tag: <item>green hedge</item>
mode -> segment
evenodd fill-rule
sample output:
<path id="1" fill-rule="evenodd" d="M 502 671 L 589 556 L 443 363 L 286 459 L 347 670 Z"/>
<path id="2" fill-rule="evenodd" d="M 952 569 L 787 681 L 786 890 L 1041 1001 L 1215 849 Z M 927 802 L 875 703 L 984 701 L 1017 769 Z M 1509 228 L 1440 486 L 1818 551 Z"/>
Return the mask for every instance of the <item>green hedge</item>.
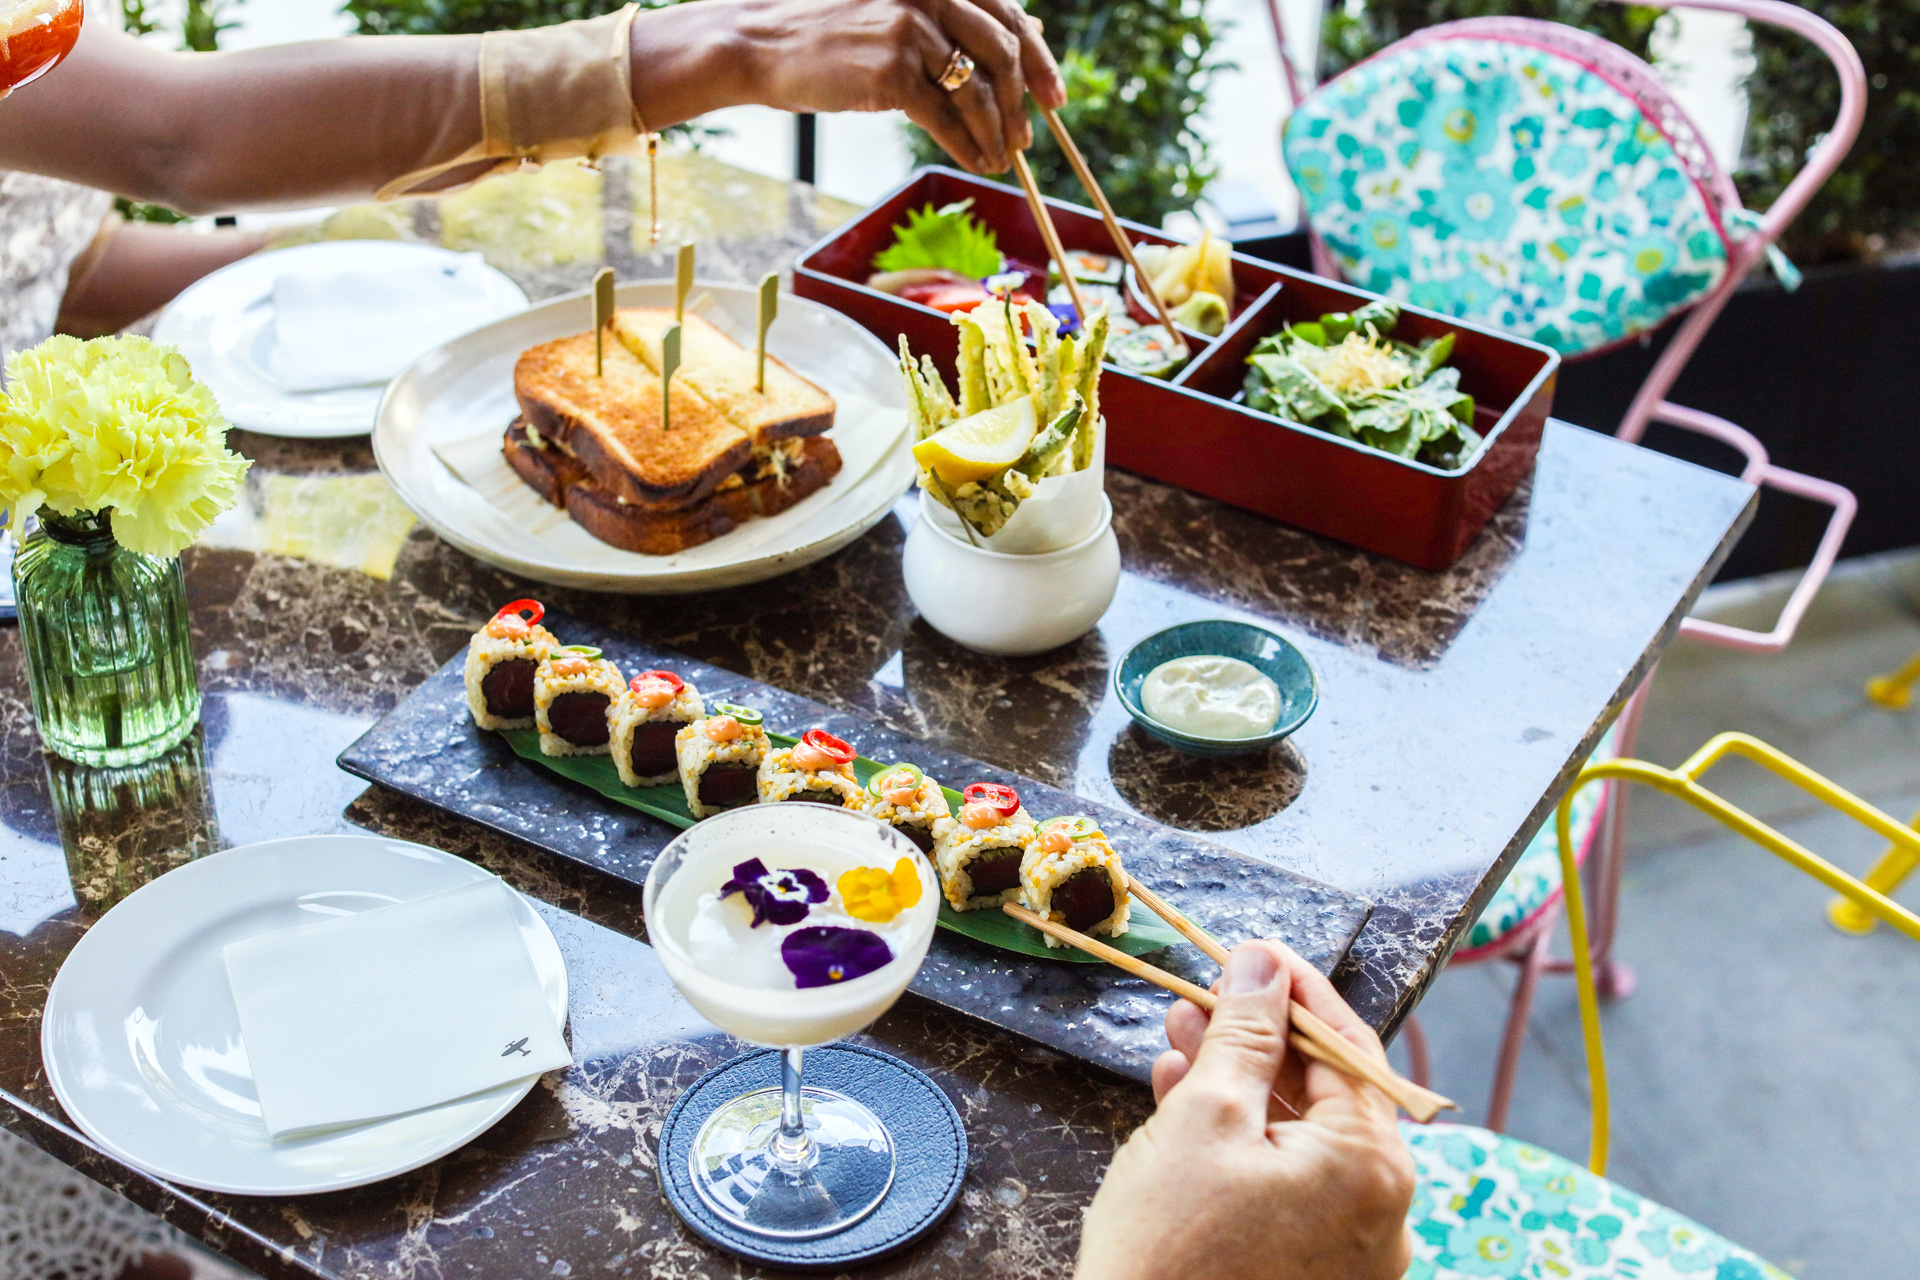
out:
<path id="1" fill-rule="evenodd" d="M 1027 11 L 1043 20 L 1047 40 L 1061 62 L 1070 100 L 1060 115 L 1120 215 L 1157 226 L 1167 212 L 1192 206 L 1214 174 L 1204 141 L 1193 129 L 1213 73 L 1225 66 L 1213 57 L 1213 37 L 1200 0 L 1028 0 Z M 1053 138 L 1035 113 L 1036 142 L 1028 157 L 1043 192 L 1085 204 L 1088 200 Z M 925 133 L 913 127 L 910 141 L 920 163 L 952 163 Z"/>
<path id="2" fill-rule="evenodd" d="M 1321 79 L 1327 78 L 1420 29 L 1450 21 L 1482 16 L 1517 16 L 1558 22 L 1597 34 L 1627 48 L 1643 59 L 1649 58 L 1649 40 L 1661 11 L 1650 7 L 1624 5 L 1604 0 L 1364 0 L 1356 5 L 1334 0 L 1324 18 L 1320 54 Z"/>
<path id="3" fill-rule="evenodd" d="M 626 0 L 346 0 L 342 10 L 354 18 L 361 34 L 476 34 L 494 30 L 530 28 L 601 15 L 622 8 Z"/>
<path id="4" fill-rule="evenodd" d="M 1841 29 L 1860 54 L 1870 81 L 1863 130 L 1842 166 L 1790 228 L 1783 247 L 1801 264 L 1871 256 L 1888 248 L 1909 245 L 1920 233 L 1920 5 L 1879 0 L 1815 0 L 1804 5 Z M 1833 124 L 1839 103 L 1839 81 L 1827 58 L 1805 40 L 1791 34 L 1755 26 L 1755 69 L 1747 84 L 1750 106 L 1744 165 L 1739 177 L 1744 200 L 1764 209 L 1797 171 L 1809 149 Z"/>

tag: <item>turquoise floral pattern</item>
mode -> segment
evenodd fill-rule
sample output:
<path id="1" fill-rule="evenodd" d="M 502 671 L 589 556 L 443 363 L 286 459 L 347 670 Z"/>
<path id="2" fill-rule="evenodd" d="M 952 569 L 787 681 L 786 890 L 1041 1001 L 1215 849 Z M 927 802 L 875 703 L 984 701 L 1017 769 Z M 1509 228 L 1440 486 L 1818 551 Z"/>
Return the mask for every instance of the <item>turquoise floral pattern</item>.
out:
<path id="1" fill-rule="evenodd" d="M 1560 890 L 1562 882 L 1555 819 L 1551 814 L 1530 840 L 1523 853 L 1470 930 L 1461 948 L 1471 951 L 1501 941 L 1526 922 Z M 1575 850 L 1584 849 L 1601 814 L 1601 805 L 1607 787 L 1598 781 L 1583 788 L 1576 796 L 1569 816 Z M 1610 729 L 1587 762 L 1613 758 L 1614 731 Z"/>
<path id="2" fill-rule="evenodd" d="M 1401 1130 L 1416 1160 L 1417 1188 L 1409 1216 L 1415 1255 L 1405 1280 L 1453 1280 L 1464 1277 L 1510 1277 L 1538 1280 L 1786 1280 L 1788 1274 L 1675 1213 L 1635 1195 L 1554 1154 L 1486 1130 L 1462 1125 L 1404 1123 Z"/>
<path id="3" fill-rule="evenodd" d="M 1432 310 L 1517 333 L 1569 355 L 1593 350 L 1647 331 L 1712 290 L 1728 269 L 1727 241 L 1706 200 L 1668 141 L 1631 97 L 1600 75 L 1560 53 L 1515 42 L 1461 36 L 1396 47 L 1334 79 L 1303 101 L 1287 123 L 1282 147 L 1313 224 L 1353 283 Z"/>

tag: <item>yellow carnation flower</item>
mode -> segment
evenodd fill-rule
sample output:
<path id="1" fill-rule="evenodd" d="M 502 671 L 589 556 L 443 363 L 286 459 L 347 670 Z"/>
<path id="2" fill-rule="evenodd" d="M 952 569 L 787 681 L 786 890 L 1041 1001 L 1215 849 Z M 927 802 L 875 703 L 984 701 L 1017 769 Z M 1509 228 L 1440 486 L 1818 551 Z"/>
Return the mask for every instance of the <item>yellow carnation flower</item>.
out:
<path id="1" fill-rule="evenodd" d="M 919 902 L 923 891 L 920 877 L 913 861 L 903 856 L 890 874 L 882 868 L 859 867 L 842 874 L 835 883 L 846 911 L 856 918 L 874 923 L 885 923 Z"/>
<path id="2" fill-rule="evenodd" d="M 150 554 L 175 555 L 203 532 L 233 501 L 250 463 L 225 447 L 228 426 L 214 398 L 176 351 L 137 336 L 86 341 L 59 336 L 7 359 L 8 392 L 0 407 L 0 501 L 7 505 L 17 537 L 27 516 L 44 505 L 62 513 L 110 510 L 114 535 L 125 548 Z"/>

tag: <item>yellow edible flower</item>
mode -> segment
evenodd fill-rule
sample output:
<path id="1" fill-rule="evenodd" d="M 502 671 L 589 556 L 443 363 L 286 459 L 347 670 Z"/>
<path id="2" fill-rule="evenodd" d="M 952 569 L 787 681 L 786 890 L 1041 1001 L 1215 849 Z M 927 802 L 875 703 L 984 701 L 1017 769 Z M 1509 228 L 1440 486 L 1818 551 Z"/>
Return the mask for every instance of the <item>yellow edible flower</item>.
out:
<path id="1" fill-rule="evenodd" d="M 59 336 L 7 358 L 7 393 L 0 405 L 0 502 L 8 508 L 15 537 L 23 535 L 25 518 L 44 505 L 63 514 L 109 510 L 115 540 L 132 551 L 176 556 L 231 505 L 250 464 L 226 448 L 227 424 L 213 396 L 176 351 L 139 336 L 82 340 Z"/>
<path id="2" fill-rule="evenodd" d="M 890 873 L 880 868 L 859 867 L 842 874 L 836 882 L 845 910 L 856 918 L 874 923 L 887 923 L 902 911 L 915 905 L 922 895 L 921 879 L 912 860 L 902 857 Z"/>

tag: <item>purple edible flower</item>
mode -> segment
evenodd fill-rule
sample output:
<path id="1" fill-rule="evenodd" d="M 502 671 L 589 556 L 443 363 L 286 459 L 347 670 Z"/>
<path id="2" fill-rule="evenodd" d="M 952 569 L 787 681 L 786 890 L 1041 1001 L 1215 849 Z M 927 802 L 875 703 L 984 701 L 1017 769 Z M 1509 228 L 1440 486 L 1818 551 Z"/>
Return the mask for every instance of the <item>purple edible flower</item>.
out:
<path id="1" fill-rule="evenodd" d="M 1048 303 L 1048 308 L 1060 321 L 1059 334 L 1064 335 L 1075 333 L 1081 328 L 1079 318 L 1074 306 L 1070 303 Z"/>
<path id="2" fill-rule="evenodd" d="M 799 988 L 826 986 L 860 977 L 878 970 L 892 961 L 893 954 L 885 941 L 870 931 L 852 928 L 815 926 L 796 930 L 783 940 L 781 947 L 783 961 L 792 973 Z"/>
<path id="3" fill-rule="evenodd" d="M 786 925 L 797 923 L 808 915 L 811 905 L 826 901 L 830 895 L 829 887 L 819 875 L 805 868 L 769 871 L 761 860 L 756 858 L 734 865 L 734 878 L 721 887 L 720 897 L 724 898 L 736 892 L 742 893 L 753 911 L 752 928 L 767 923 Z"/>

